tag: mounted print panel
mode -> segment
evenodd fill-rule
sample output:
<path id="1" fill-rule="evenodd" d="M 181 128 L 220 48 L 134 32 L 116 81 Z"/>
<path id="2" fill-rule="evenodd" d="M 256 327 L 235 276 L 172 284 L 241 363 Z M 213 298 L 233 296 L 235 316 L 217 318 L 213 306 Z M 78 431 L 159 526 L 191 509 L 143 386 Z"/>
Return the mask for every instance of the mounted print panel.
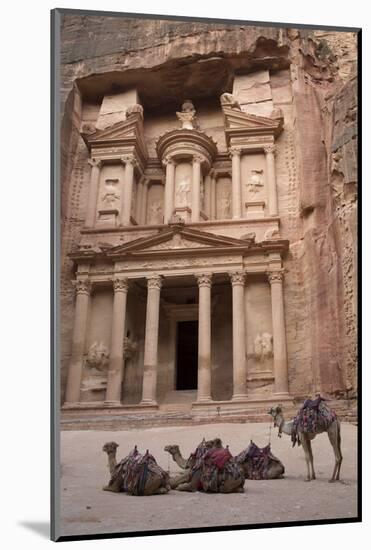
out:
<path id="1" fill-rule="evenodd" d="M 167 533 L 360 520 L 357 467 L 358 432 L 357 295 L 357 59 L 359 30 L 212 20 L 60 10 L 53 11 L 57 115 L 53 123 L 62 132 L 54 145 L 58 158 L 54 185 L 61 206 L 55 217 L 60 239 L 55 350 L 53 424 L 61 448 L 54 448 L 53 540 Z"/>

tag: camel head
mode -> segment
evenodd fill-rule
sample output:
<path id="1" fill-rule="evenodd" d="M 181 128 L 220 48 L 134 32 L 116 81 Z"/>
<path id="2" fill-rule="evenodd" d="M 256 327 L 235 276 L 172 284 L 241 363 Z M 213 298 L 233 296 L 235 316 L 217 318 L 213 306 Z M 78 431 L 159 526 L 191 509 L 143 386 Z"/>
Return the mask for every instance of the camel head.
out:
<path id="1" fill-rule="evenodd" d="M 278 426 L 277 425 L 276 420 L 278 416 L 282 413 L 282 405 L 278 405 L 271 408 L 271 409 L 266 412 L 273 417 L 274 423 L 274 427 Z"/>
<path id="2" fill-rule="evenodd" d="M 115 442 L 109 442 L 105 443 L 102 450 L 108 454 L 116 454 L 117 447 L 120 446 Z"/>
<path id="3" fill-rule="evenodd" d="M 180 455 L 180 450 L 178 445 L 167 445 L 164 447 L 164 451 L 169 453 L 172 455 L 179 453 Z"/>

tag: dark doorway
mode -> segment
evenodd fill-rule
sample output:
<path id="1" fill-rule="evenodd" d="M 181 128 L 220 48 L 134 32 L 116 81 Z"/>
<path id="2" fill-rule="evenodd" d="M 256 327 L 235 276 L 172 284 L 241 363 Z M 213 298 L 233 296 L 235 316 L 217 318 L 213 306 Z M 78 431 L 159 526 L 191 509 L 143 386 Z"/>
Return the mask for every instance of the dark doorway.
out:
<path id="1" fill-rule="evenodd" d="M 176 390 L 190 390 L 197 389 L 198 352 L 198 321 L 186 321 L 182 322 L 178 322 L 177 329 L 177 358 L 176 381 Z"/>

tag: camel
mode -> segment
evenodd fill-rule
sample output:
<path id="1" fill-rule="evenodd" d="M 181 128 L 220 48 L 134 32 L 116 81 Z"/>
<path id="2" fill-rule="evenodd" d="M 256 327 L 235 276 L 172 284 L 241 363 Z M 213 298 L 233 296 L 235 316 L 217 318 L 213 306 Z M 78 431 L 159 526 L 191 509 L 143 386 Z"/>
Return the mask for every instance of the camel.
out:
<path id="1" fill-rule="evenodd" d="M 274 427 L 278 427 L 278 436 L 281 437 L 281 432 L 291 436 L 293 443 L 293 447 L 297 441 L 298 445 L 302 444 L 305 456 L 307 468 L 307 476 L 305 481 L 310 481 L 316 479 L 313 462 L 313 456 L 311 442 L 317 434 L 322 433 L 326 431 L 329 439 L 334 451 L 335 459 L 335 464 L 332 476 L 328 482 L 334 482 L 339 480 L 341 464 L 343 459 L 341 451 L 341 446 L 340 423 L 335 414 L 326 407 L 327 411 L 332 414 L 328 423 L 318 426 L 315 432 L 303 431 L 298 422 L 299 415 L 304 409 L 306 405 L 318 406 L 324 399 L 319 397 L 314 401 L 307 400 L 298 414 L 292 421 L 285 421 L 282 411 L 282 404 L 271 408 L 268 412 L 274 419 Z"/>
<path id="2" fill-rule="evenodd" d="M 116 455 L 118 444 L 115 442 L 108 442 L 103 447 L 103 451 L 107 453 L 108 459 L 108 466 L 111 477 L 108 485 L 102 488 L 106 491 L 119 492 L 126 492 L 133 495 L 141 495 L 166 494 L 171 488 L 169 481 L 169 476 L 156 462 L 154 458 L 148 451 L 143 455 L 139 453 L 136 446 L 135 446 L 132 452 L 117 464 Z"/>
<path id="3" fill-rule="evenodd" d="M 186 463 L 187 467 L 184 474 L 170 480 L 171 487 L 180 491 L 196 491 L 201 489 L 207 492 L 219 492 L 223 493 L 240 492 L 244 492 L 243 486 L 245 480 L 241 466 L 235 461 L 229 451 L 228 446 L 225 450 L 222 446 L 220 438 L 206 442 L 204 439 L 193 454 L 192 453 Z"/>
<path id="4" fill-rule="evenodd" d="M 255 458 L 257 459 L 259 448 L 251 441 L 248 447 L 240 453 L 235 458 L 242 468 L 246 479 L 258 479 L 253 474 Z M 259 451 L 265 451 L 264 462 L 265 460 L 264 468 L 263 479 L 278 479 L 282 478 L 285 470 L 283 464 L 270 452 L 270 448 L 264 448 Z M 186 460 L 182 455 L 179 446 L 175 444 L 165 446 L 164 450 L 169 453 L 181 469 L 187 470 L 193 466 L 193 454 Z M 217 437 L 216 439 L 207 441 L 204 440 L 204 444 L 207 448 L 218 447 L 222 447 L 222 441 Z M 179 479 L 186 479 L 185 475 L 179 477 Z M 174 482 L 174 477 L 171 481 L 172 486 Z"/>

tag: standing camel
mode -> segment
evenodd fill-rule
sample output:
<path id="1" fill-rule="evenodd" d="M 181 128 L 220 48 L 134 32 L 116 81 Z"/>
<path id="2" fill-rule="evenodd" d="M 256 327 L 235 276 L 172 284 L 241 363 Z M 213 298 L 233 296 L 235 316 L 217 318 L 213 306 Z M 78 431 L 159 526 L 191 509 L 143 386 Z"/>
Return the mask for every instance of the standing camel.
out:
<path id="1" fill-rule="evenodd" d="M 317 434 L 327 432 L 329 439 L 334 451 L 335 459 L 335 465 L 332 476 L 329 482 L 339 481 L 340 469 L 342 461 L 340 426 L 340 422 L 334 413 L 322 404 L 323 398 L 319 397 L 313 401 L 307 400 L 302 408 L 294 419 L 290 421 L 285 421 L 282 411 L 282 406 L 280 405 L 271 408 L 268 412 L 274 419 L 274 427 L 278 427 L 278 436 L 281 437 L 281 432 L 290 435 L 293 442 L 293 447 L 297 441 L 298 445 L 302 444 L 305 456 L 307 468 L 307 476 L 305 481 L 310 481 L 316 479 L 313 462 L 313 456 L 311 442 Z M 301 415 L 310 409 L 315 411 L 319 417 L 321 413 L 321 408 L 329 413 L 327 422 L 319 422 L 314 431 L 304 427 L 300 421 Z"/>

